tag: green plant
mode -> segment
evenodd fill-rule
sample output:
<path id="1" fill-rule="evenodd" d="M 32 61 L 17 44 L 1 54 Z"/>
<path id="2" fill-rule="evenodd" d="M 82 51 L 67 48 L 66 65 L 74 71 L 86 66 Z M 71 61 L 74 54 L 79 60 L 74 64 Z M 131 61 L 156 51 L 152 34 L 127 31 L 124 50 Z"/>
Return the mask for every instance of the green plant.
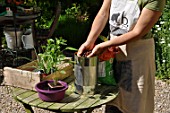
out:
<path id="1" fill-rule="evenodd" d="M 75 18 L 73 18 L 67 15 L 61 15 L 59 19 L 58 23 L 55 34 L 54 35 L 58 37 L 58 36 L 62 36 L 63 38 L 67 40 L 67 44 L 71 46 L 72 47 L 79 48 L 81 44 L 85 41 L 89 32 L 90 26 L 90 25 L 89 21 L 79 21 Z M 76 41 L 73 41 L 74 40 Z"/>
<path id="2" fill-rule="evenodd" d="M 159 21 L 155 26 L 153 30 L 153 32 L 155 40 L 156 56 L 156 76 L 161 79 L 170 79 L 170 39 L 169 35 L 170 37 L 170 31 L 169 33 L 170 27 L 170 18 L 169 20 L 170 15 L 169 11 L 170 5 L 170 1 L 167 1 L 163 14 Z"/>
<path id="3" fill-rule="evenodd" d="M 86 21 L 89 19 L 88 16 L 87 11 L 83 12 L 81 9 L 81 8 L 80 4 L 73 3 L 71 8 L 67 8 L 65 11 L 66 15 L 70 17 L 71 18 L 75 18 L 79 21 L 85 22 Z"/>
<path id="4" fill-rule="evenodd" d="M 57 85 L 58 81 L 58 78 L 56 77 L 52 80 L 54 81 L 54 85 Z"/>
<path id="5" fill-rule="evenodd" d="M 44 51 L 43 53 L 39 53 L 38 56 L 38 69 L 43 71 L 43 73 L 49 74 L 54 72 L 56 71 L 60 71 L 60 73 L 64 73 L 64 71 L 59 68 L 58 69 L 58 65 L 65 62 L 73 63 L 72 62 L 71 60 L 66 60 L 66 56 L 63 53 L 64 50 L 72 50 L 76 51 L 78 50 L 72 47 L 68 47 L 68 46 L 63 49 L 62 50 L 62 46 L 66 46 L 67 45 L 66 43 L 67 41 L 61 37 L 60 38 L 50 39 L 47 40 L 47 46 L 42 46 L 43 51 Z"/>
<path id="6" fill-rule="evenodd" d="M 52 1 L 48 0 L 41 0 L 39 1 L 33 0 L 36 1 L 36 5 L 42 9 L 42 13 L 41 17 L 37 19 L 36 27 L 39 28 L 44 29 L 48 29 L 49 28 L 51 24 L 53 19 L 50 18 L 55 18 L 53 16 L 55 12 L 55 7 L 57 6 L 58 0 L 56 0 L 51 3 Z"/>

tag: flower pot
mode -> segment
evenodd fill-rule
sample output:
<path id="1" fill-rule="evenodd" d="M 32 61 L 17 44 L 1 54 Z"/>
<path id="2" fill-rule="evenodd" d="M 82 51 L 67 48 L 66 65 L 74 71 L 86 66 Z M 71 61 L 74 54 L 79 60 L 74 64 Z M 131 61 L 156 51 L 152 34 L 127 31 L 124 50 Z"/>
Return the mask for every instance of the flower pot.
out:
<path id="1" fill-rule="evenodd" d="M 4 33 L 6 40 L 8 48 L 9 48 L 13 50 L 17 48 L 21 48 L 21 37 L 23 32 L 22 31 L 17 29 L 16 31 L 16 35 L 15 36 L 15 32 L 14 28 L 9 30 L 7 28 L 6 30 L 5 28 Z M 16 36 L 17 34 L 17 38 L 16 40 Z M 17 39 L 17 43 L 16 41 Z"/>
<path id="2" fill-rule="evenodd" d="M 68 88 L 68 87 L 67 83 L 62 81 L 57 81 L 64 86 L 62 87 L 64 88 L 61 88 L 57 89 L 59 88 L 54 88 L 54 89 L 49 87 L 48 84 L 48 83 L 52 83 L 53 81 L 54 80 L 50 80 L 48 81 L 43 81 L 36 84 L 35 88 L 37 91 L 40 99 L 44 100 L 42 101 L 51 102 L 59 102 L 64 98 L 65 92 Z"/>

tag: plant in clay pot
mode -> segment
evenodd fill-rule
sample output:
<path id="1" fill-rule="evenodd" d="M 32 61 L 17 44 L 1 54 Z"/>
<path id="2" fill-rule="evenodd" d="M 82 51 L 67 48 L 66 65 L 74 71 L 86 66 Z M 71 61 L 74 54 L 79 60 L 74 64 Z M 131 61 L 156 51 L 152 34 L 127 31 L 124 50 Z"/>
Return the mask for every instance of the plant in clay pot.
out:
<path id="1" fill-rule="evenodd" d="M 47 46 L 42 46 L 42 48 L 44 51 L 44 53 L 39 53 L 38 56 L 38 70 L 41 70 L 42 74 L 47 74 L 43 77 L 45 78 L 51 75 L 56 72 L 60 73 L 64 75 L 66 72 L 67 71 L 63 70 L 62 66 L 59 64 L 68 63 L 70 64 L 75 63 L 69 59 L 68 60 L 64 54 L 63 55 L 63 50 L 73 50 L 77 51 L 77 49 L 71 47 L 67 47 L 63 49 L 60 48 L 62 48 L 61 46 L 67 45 L 66 42 L 66 40 L 60 37 L 61 38 L 52 39 L 48 39 L 47 42 Z M 57 102 L 61 101 L 64 97 L 66 91 L 68 87 L 67 83 L 61 80 L 63 78 L 61 78 L 56 75 L 49 79 L 45 80 L 42 81 L 36 84 L 35 89 L 36 89 L 38 93 L 40 98 L 44 101 Z"/>
<path id="2" fill-rule="evenodd" d="M 60 38 L 50 39 L 47 40 L 47 46 L 42 46 L 42 48 L 44 51 L 43 53 L 39 53 L 38 56 L 37 60 L 38 65 L 37 69 L 40 70 L 41 74 L 45 75 L 43 76 L 48 76 L 48 75 L 53 73 L 57 71 L 59 71 L 59 73 L 64 74 L 65 74 L 65 72 L 60 65 L 61 64 L 66 63 L 71 64 L 74 62 L 72 61 L 66 57 L 63 53 L 64 50 L 71 50 L 76 51 L 78 50 L 72 47 L 66 47 L 63 49 L 62 50 L 62 46 L 68 45 L 66 44 L 66 40 L 61 37 Z"/>

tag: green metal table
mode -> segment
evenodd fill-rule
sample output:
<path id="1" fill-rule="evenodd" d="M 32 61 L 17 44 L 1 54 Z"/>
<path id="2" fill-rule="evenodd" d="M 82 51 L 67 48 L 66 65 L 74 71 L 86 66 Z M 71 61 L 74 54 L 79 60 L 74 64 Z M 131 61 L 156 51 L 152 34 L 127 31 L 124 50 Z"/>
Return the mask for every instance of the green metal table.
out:
<path id="1" fill-rule="evenodd" d="M 80 112 L 85 111 L 89 112 L 95 108 L 107 103 L 114 99 L 115 99 L 118 94 L 118 87 L 114 86 L 110 86 L 102 85 L 98 86 L 98 87 L 95 94 L 93 95 L 80 95 L 75 93 L 75 89 L 73 79 L 69 79 L 71 78 L 65 80 L 69 85 L 69 87 L 67 91 L 66 92 L 64 99 L 60 102 L 45 102 L 41 100 L 38 96 L 38 93 L 35 91 L 19 88 L 14 87 L 12 88 L 13 96 L 15 99 L 23 104 L 27 113 L 31 113 L 35 112 L 33 111 L 31 106 L 37 107 L 40 108 L 52 111 L 61 112 Z"/>

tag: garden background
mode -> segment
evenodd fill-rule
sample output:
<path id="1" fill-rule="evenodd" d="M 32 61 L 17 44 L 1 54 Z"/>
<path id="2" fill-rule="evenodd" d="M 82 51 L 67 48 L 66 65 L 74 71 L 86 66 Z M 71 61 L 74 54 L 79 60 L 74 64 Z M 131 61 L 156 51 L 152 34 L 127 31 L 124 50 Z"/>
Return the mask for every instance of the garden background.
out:
<path id="1" fill-rule="evenodd" d="M 85 40 L 88 34 L 93 20 L 96 15 L 99 8 L 102 3 L 102 0 L 60 0 L 62 6 L 62 10 L 55 32 L 51 38 L 60 37 L 61 37 L 65 38 L 68 42 L 67 44 L 74 47 L 78 48 Z M 155 102 L 155 106 L 154 113 L 170 113 L 170 57 L 170 36 L 169 38 L 170 32 L 170 14 L 168 9 L 170 9 L 170 0 L 166 0 L 166 6 L 165 8 L 162 16 L 158 22 L 152 30 L 154 35 L 155 40 L 156 54 L 156 65 L 157 71 L 156 75 L 157 79 L 155 81 L 155 96 L 154 98 Z M 43 28 L 49 28 L 51 23 L 52 23 L 51 15 L 57 1 L 58 0 L 26 0 L 25 4 L 27 5 L 34 6 L 39 6 L 42 10 L 42 16 L 36 23 L 36 27 Z M 0 107 L 1 105 L 0 112 L 3 113 L 25 113 L 24 107 L 19 103 L 15 101 L 9 91 L 8 87 L 4 86 L 0 84 Z M 55 113 L 49 111 L 40 109 L 38 108 L 34 108 L 35 113 Z M 102 35 L 107 36 L 108 32 L 108 26 L 106 26 L 106 27 L 102 33 Z M 7 46 L 5 41 L 5 37 L 1 37 L 2 40 L 3 38 L 3 43 L 2 47 L 6 48 Z M 0 63 L 5 60 L 0 55 Z M 3 78 L 2 73 L 0 73 L 0 83 L 2 79 Z M 0 0 L 0 5 L 6 1 L 4 0 Z M 8 59 L 7 57 L 4 58 Z"/>
<path id="2" fill-rule="evenodd" d="M 62 8 L 61 12 L 56 29 L 52 37 L 50 38 L 62 37 L 67 40 L 67 44 L 78 49 L 81 44 L 85 41 L 88 34 L 90 30 L 92 22 L 96 15 L 103 1 L 99 0 L 59 0 L 61 3 L 61 8 Z M 156 57 L 156 71 L 157 69 L 156 75 L 159 79 L 166 80 L 170 79 L 170 14 L 168 9 L 170 9 L 170 0 L 166 0 L 166 5 L 163 14 L 157 23 L 152 30 L 155 39 Z M 37 6 L 41 8 L 42 10 L 42 17 L 37 20 L 36 25 L 37 28 L 49 28 L 51 24 L 53 19 L 51 19 L 53 12 L 54 9 L 58 0 L 52 1 L 54 0 L 25 0 L 25 5 L 30 6 Z M 108 31 L 109 29 L 108 24 L 100 35 L 106 36 L 108 35 Z M 3 38 L 3 47 L 7 46 L 6 45 L 5 38 Z M 0 0 L 1 3 L 4 3 L 4 0 Z"/>

